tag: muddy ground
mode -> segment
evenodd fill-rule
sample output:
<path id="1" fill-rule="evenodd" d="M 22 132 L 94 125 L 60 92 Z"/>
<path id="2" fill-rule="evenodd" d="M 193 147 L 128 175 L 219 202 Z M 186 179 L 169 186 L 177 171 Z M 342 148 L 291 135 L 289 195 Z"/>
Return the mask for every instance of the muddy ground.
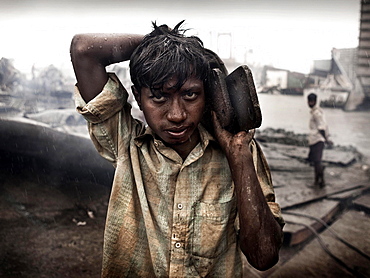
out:
<path id="1" fill-rule="evenodd" d="M 18 156 L 13 158 L 1 152 L 0 192 L 0 277 L 100 277 L 104 224 L 110 184 L 100 184 L 92 180 L 73 180 L 68 177 L 60 176 L 34 159 Z"/>

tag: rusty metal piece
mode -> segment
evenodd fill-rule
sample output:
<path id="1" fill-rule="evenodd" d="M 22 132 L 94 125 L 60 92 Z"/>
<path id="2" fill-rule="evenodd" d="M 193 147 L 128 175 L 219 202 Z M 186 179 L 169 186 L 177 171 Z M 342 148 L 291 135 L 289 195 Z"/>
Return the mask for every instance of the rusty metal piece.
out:
<path id="1" fill-rule="evenodd" d="M 227 76 L 220 69 L 216 68 L 212 69 L 213 75 L 210 83 L 211 105 L 211 109 L 216 112 L 222 127 L 231 132 L 236 133 L 242 130 L 248 130 L 260 127 L 262 120 L 262 116 L 254 83 L 252 74 L 249 68 L 245 65 L 240 66 Z M 207 117 L 202 121 L 208 129 L 213 132 L 212 121 Z"/>
<path id="2" fill-rule="evenodd" d="M 212 70 L 213 72 L 213 81 L 211 85 L 211 96 L 212 108 L 216 113 L 222 127 L 225 128 L 229 127 L 231 125 L 235 115 L 234 114 L 233 108 L 231 104 L 225 80 L 225 75 L 220 69 L 216 68 Z"/>
<path id="3" fill-rule="evenodd" d="M 236 121 L 236 126 L 234 126 L 234 133 L 243 130 L 248 130 L 260 127 L 262 122 L 262 115 L 251 71 L 248 66 L 242 65 L 236 69 L 225 78 L 231 104 L 234 110 Z"/>

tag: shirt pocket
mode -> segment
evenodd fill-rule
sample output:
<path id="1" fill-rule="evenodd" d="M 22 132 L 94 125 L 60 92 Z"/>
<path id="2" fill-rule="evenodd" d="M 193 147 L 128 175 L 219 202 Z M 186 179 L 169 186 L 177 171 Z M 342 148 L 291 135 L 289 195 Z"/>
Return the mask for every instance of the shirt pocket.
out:
<path id="1" fill-rule="evenodd" d="M 208 258 L 210 259 L 219 257 L 222 254 L 227 251 L 229 246 L 236 241 L 236 233 L 234 227 L 236 212 L 236 199 L 234 196 L 230 201 L 222 203 L 213 203 L 197 202 L 194 206 L 193 231 L 191 241 L 191 251 L 193 256 Z"/>

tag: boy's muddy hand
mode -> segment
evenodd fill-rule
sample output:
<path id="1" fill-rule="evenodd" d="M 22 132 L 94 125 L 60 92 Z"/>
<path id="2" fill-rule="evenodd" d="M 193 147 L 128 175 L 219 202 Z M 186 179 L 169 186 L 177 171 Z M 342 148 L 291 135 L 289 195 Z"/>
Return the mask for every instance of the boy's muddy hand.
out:
<path id="1" fill-rule="evenodd" d="M 237 134 L 233 134 L 222 128 L 218 118 L 216 114 L 213 110 L 212 113 L 212 119 L 216 138 L 223 150 L 227 156 L 233 154 L 237 155 L 239 151 L 241 151 L 242 147 L 248 146 L 255 134 L 255 130 L 243 131 L 238 132 Z"/>

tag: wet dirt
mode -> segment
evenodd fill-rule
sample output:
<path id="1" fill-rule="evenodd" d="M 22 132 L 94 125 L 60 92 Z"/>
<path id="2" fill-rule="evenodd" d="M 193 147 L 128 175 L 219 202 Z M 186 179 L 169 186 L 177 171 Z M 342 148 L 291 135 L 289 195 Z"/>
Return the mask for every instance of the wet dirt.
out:
<path id="1" fill-rule="evenodd" d="M 100 277 L 105 217 L 110 188 L 110 184 L 99 184 L 94 181 L 60 176 L 38 161 L 31 158 L 23 157 L 8 159 L 6 154 L 0 153 L 1 168 L 0 175 L 0 239 L 0 277 Z"/>

